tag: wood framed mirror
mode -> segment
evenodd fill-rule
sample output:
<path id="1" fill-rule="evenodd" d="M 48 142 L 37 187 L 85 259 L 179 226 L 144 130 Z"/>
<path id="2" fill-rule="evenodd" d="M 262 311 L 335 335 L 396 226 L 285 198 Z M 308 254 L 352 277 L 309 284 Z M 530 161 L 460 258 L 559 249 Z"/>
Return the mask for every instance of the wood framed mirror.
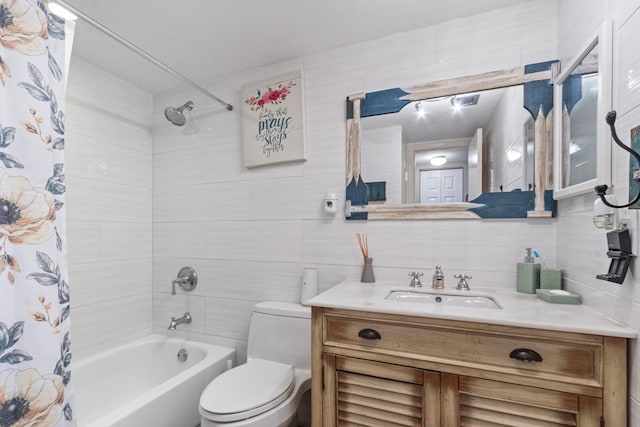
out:
<path id="1" fill-rule="evenodd" d="M 529 217 L 551 217 L 555 215 L 555 204 L 552 197 L 552 167 L 553 87 L 551 83 L 551 66 L 556 60 L 517 68 L 433 82 L 405 90 L 398 88 L 352 95 L 347 100 L 347 168 L 346 219 L 524 218 Z M 447 164 L 437 165 L 438 160 Z"/>

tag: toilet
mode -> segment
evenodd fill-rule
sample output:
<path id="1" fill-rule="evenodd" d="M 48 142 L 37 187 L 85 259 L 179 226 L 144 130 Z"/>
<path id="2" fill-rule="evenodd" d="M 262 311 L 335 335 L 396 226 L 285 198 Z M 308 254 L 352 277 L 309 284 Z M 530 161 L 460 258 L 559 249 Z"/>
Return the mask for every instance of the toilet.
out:
<path id="1" fill-rule="evenodd" d="M 310 340 L 311 326 L 311 309 L 300 304 L 280 302 L 261 302 L 254 306 L 250 324 L 247 353 L 247 363 L 228 370 L 212 380 L 202 393 L 199 404 L 199 410 L 201 417 L 201 427 L 223 426 L 228 427 L 288 427 L 297 425 L 297 410 L 302 396 L 310 387 L 311 378 L 310 367 L 311 344 Z"/>

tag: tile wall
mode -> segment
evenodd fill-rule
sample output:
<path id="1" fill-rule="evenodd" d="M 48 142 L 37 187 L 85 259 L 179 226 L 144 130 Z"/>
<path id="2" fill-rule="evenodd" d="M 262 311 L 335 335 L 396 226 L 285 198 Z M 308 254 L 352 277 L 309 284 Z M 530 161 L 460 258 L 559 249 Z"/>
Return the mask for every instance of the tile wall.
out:
<path id="1" fill-rule="evenodd" d="M 152 296 L 151 287 L 152 255 L 152 155 L 151 125 L 152 95 L 103 70 L 73 56 L 70 68 L 66 99 L 66 151 L 68 256 L 72 291 L 72 326 L 74 354 L 80 354 L 151 333 Z"/>
<path id="2" fill-rule="evenodd" d="M 557 0 L 541 0 L 395 35 L 337 49 L 227 76 L 207 86 L 214 94 L 234 104 L 236 111 L 228 112 L 212 101 L 187 89 L 168 92 L 154 98 L 153 151 L 153 331 L 164 334 L 170 318 L 189 309 L 195 322 L 171 334 L 237 347 L 241 355 L 245 348 L 251 309 L 255 302 L 269 299 L 297 301 L 303 267 L 317 267 L 320 271 L 321 291 L 343 280 L 359 277 L 362 262 L 354 233 L 367 233 L 377 279 L 408 283 L 408 271 L 419 270 L 429 275 L 435 264 L 442 264 L 449 284 L 454 284 L 453 273 L 472 273 L 471 286 L 515 286 L 515 268 L 529 245 L 537 248 L 548 260 L 556 259 L 557 220 L 475 220 L 346 222 L 343 215 L 327 216 L 321 211 L 324 192 L 335 192 L 344 201 L 345 171 L 345 97 L 350 94 L 416 84 L 550 60 L 557 58 Z M 239 93 L 242 85 L 301 68 L 305 75 L 307 162 L 250 169 L 243 168 Z M 196 105 L 191 122 L 199 129 L 192 133 L 169 124 L 163 116 L 164 107 L 184 104 L 190 98 Z M 170 295 L 170 282 L 183 265 L 195 267 L 199 275 L 199 286 L 189 294 Z"/>
<path id="3" fill-rule="evenodd" d="M 592 225 L 593 193 L 560 201 L 559 208 L 557 247 L 557 262 L 564 272 L 564 286 L 583 295 L 584 302 L 611 318 L 640 331 L 640 280 L 638 259 L 634 259 L 624 285 L 619 285 L 595 279 L 595 275 L 606 272 L 610 263 L 606 256 L 607 247 L 605 233 Z M 604 19 L 612 19 L 614 28 L 613 107 L 618 113 L 617 131 L 623 141 L 629 142 L 630 129 L 640 125 L 640 87 L 637 83 L 640 66 L 640 0 L 565 0 L 560 2 L 559 15 L 559 56 L 564 59 L 571 57 L 596 32 Z M 629 426 L 640 426 L 640 377 L 639 360 L 640 348 L 637 340 L 633 340 L 629 348 L 630 387 L 629 400 L 630 415 Z M 629 190 L 628 179 L 629 155 L 618 148 L 613 148 L 612 182 L 618 203 L 626 202 Z M 630 225 L 634 247 L 634 253 L 638 254 L 639 226 L 638 210 L 625 210 L 630 219 Z"/>

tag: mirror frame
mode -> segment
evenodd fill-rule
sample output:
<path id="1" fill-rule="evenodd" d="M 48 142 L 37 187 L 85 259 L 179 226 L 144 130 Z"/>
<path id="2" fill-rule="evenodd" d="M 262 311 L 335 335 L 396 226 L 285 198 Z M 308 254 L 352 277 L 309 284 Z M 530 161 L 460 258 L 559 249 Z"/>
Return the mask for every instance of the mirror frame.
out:
<path id="1" fill-rule="evenodd" d="M 557 205 L 553 198 L 551 162 L 552 148 L 553 107 L 554 103 L 551 69 L 555 60 L 508 69 L 438 81 L 412 87 L 406 91 L 396 88 L 374 92 L 355 94 L 347 97 L 346 107 L 347 147 L 345 218 L 349 220 L 445 219 L 524 218 L 530 217 L 547 218 L 556 217 Z M 360 118 L 397 112 L 410 103 L 414 101 L 512 86 L 522 85 L 525 92 L 524 106 L 532 115 L 536 123 L 536 160 L 535 177 L 536 188 L 544 188 L 544 191 L 485 192 L 471 202 L 435 204 L 381 205 L 368 205 L 367 185 L 361 175 L 360 150 L 361 143 Z"/>
<path id="2" fill-rule="evenodd" d="M 611 20 L 605 20 L 597 33 L 587 40 L 578 52 L 557 75 L 554 79 L 554 105 L 562 107 L 562 85 L 575 69 L 597 44 L 598 48 L 598 94 L 596 136 L 596 177 L 580 183 L 563 187 L 562 180 L 564 171 L 562 157 L 563 143 L 562 139 L 563 129 L 563 108 L 556 108 L 554 112 L 554 120 L 556 124 L 554 129 L 554 198 L 558 200 L 593 192 L 596 185 L 607 184 L 611 188 L 611 139 L 605 119 L 612 106 L 612 42 L 613 26 Z"/>

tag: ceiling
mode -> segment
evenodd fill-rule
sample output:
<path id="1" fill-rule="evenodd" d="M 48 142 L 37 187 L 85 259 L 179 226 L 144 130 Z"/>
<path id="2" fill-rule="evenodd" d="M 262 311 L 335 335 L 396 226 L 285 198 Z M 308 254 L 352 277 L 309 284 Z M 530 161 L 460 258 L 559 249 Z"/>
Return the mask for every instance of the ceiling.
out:
<path id="1" fill-rule="evenodd" d="M 198 84 L 212 82 L 214 78 L 242 70 L 292 59 L 345 45 L 357 43 L 525 2 L 530 0 L 272 0 L 186 0 L 181 2 L 162 0 L 65 0 L 71 5 Z M 161 92 L 180 85 L 180 81 L 110 39 L 80 19 L 77 23 L 73 54 L 97 65 L 153 93 Z"/>

